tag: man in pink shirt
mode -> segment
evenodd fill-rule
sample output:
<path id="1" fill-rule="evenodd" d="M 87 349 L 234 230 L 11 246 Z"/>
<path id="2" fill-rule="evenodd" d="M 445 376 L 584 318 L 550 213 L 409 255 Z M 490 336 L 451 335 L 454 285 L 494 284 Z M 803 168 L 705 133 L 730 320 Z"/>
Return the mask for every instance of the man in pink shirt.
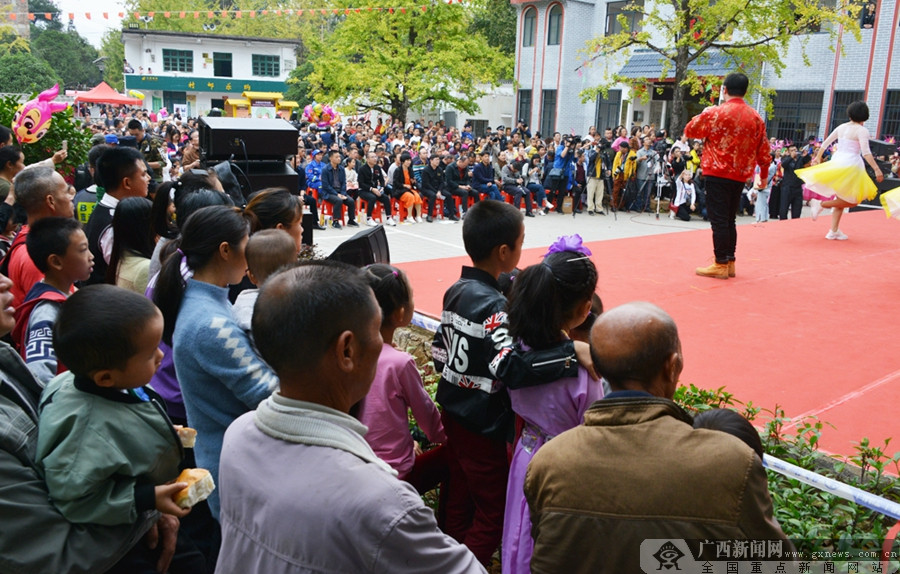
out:
<path id="1" fill-rule="evenodd" d="M 13 295 L 13 306 L 21 304 L 27 293 L 35 283 L 43 279 L 43 274 L 35 266 L 24 247 L 29 225 L 40 219 L 48 217 L 74 217 L 73 193 L 70 193 L 70 187 L 59 173 L 47 166 L 37 166 L 20 172 L 15 178 L 13 192 L 9 197 L 21 206 L 27 213 L 27 222 L 13 241 L 5 261 L 7 267 L 6 274 L 14 282 L 10 291 Z"/>
<path id="2" fill-rule="evenodd" d="M 745 182 L 754 178 L 754 166 L 759 165 L 761 181 L 766 181 L 770 162 L 770 150 L 764 122 L 757 112 L 746 104 L 743 99 L 749 84 L 748 77 L 741 73 L 732 73 L 725 77 L 722 88 L 724 104 L 710 107 L 689 122 L 683 131 L 689 138 L 704 139 L 701 167 L 706 187 L 708 217 L 712 227 L 715 261 L 712 265 L 696 269 L 697 275 L 725 279 L 735 276 L 736 225 L 735 220 Z"/>

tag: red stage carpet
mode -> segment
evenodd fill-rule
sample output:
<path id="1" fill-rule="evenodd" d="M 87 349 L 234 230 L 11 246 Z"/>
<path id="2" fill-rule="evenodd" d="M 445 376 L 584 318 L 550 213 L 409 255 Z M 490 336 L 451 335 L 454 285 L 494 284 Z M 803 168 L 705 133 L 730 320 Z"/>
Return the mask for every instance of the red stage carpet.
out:
<path id="1" fill-rule="evenodd" d="M 712 261 L 711 233 L 707 230 L 589 243 L 600 277 L 598 291 L 607 308 L 638 299 L 658 304 L 673 316 L 679 327 L 686 364 L 681 381 L 709 389 L 723 386 L 741 400 L 769 409 L 781 404 L 789 417 L 812 413 L 837 427 L 824 429 L 822 447 L 834 453 L 852 454 L 852 442 L 867 436 L 877 446 L 885 437 L 896 437 L 889 452 L 900 449 L 900 419 L 893 410 L 900 404 L 900 333 L 895 324 L 900 316 L 900 222 L 886 219 L 881 211 L 845 214 L 841 229 L 851 237 L 845 242 L 824 240 L 830 218 L 826 216 L 816 222 L 806 219 L 738 227 L 737 277 L 727 280 L 696 277 L 693 269 Z M 439 317 L 443 292 L 458 278 L 460 266 L 468 263 L 467 257 L 399 264 L 410 275 L 418 310 Z M 545 248 L 525 251 L 519 267 L 538 262 Z"/>

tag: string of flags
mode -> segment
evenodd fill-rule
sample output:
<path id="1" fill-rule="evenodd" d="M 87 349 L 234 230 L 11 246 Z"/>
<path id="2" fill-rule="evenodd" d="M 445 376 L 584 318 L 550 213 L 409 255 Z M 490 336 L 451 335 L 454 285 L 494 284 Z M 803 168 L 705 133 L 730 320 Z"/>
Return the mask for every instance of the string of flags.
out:
<path id="1" fill-rule="evenodd" d="M 21 13 L 11 12 L 6 14 L 7 20 L 16 21 L 20 19 L 32 21 L 39 19 L 49 20 L 60 19 L 65 15 L 69 21 L 81 17 L 87 20 L 100 19 L 108 20 L 112 17 L 120 19 L 133 15 L 135 19 L 163 17 L 167 19 L 173 18 L 184 19 L 188 18 L 197 19 L 203 18 L 210 19 L 232 17 L 239 20 L 244 17 L 253 18 L 260 16 L 274 16 L 279 17 L 325 15 L 332 14 L 336 15 L 366 12 L 386 12 L 390 14 L 397 12 L 405 14 L 409 11 L 421 10 L 426 13 L 428 5 L 384 8 L 380 6 L 371 6 L 347 8 L 317 9 L 236 10 L 196 11 L 187 10 L 175 11 L 95 12 L 33 12 Z M 462 4 L 464 0 L 446 0 L 447 4 Z"/>

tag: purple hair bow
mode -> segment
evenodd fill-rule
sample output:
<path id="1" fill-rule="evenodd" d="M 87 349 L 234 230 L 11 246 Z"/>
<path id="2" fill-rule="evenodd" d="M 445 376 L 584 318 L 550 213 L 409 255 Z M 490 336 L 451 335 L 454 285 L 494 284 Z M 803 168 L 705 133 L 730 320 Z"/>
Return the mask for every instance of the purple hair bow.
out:
<path id="1" fill-rule="evenodd" d="M 577 234 L 566 236 L 560 236 L 549 248 L 547 252 L 542 256 L 545 258 L 554 253 L 569 251 L 573 252 L 577 252 L 590 257 L 592 254 L 591 250 L 584 245 L 582 237 Z"/>

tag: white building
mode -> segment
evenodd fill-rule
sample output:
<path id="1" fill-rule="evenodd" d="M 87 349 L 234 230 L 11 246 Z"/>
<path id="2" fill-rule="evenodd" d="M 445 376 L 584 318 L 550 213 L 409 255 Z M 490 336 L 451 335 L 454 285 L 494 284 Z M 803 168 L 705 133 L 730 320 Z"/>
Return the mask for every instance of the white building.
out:
<path id="1" fill-rule="evenodd" d="M 441 108 L 410 112 L 409 117 L 417 119 L 421 117 L 427 121 L 433 121 L 444 120 L 447 126 L 461 128 L 467 123 L 471 123 L 473 127 L 473 134 L 482 135 L 487 127 L 494 129 L 501 125 L 514 127 L 515 123 L 512 115 L 515 104 L 515 90 L 512 82 L 502 82 L 496 88 L 489 85 L 478 85 L 477 88 L 484 91 L 485 95 L 479 97 L 476 101 L 480 111 L 471 114 L 451 108 Z"/>
<path id="2" fill-rule="evenodd" d="M 619 31 L 618 15 L 632 19 L 631 30 L 640 29 L 640 15 L 625 10 L 635 0 L 511 0 L 517 11 L 516 86 L 516 117 L 521 117 L 544 137 L 555 131 L 585 133 L 592 124 L 601 129 L 618 125 L 653 124 L 665 128 L 666 110 L 672 99 L 672 72 L 662 78 L 659 57 L 650 52 L 635 51 L 630 58 L 612 57 L 582 68 L 587 41 L 597 35 Z M 831 38 L 826 29 L 792 38 L 788 52 L 782 57 L 787 66 L 780 77 L 776 77 L 769 66 L 764 69 L 764 85 L 777 90 L 767 122 L 770 136 L 798 141 L 810 136 L 824 137 L 834 125 L 846 121 L 845 108 L 852 100 L 866 100 L 870 109 L 870 121 L 866 124 L 871 133 L 882 139 L 900 136 L 900 34 L 900 0 L 876 0 L 875 13 L 860 19 L 861 39 L 858 43 L 846 29 L 838 35 L 843 52 L 833 50 Z M 631 97 L 629 86 L 613 86 L 606 97 L 582 103 L 579 94 L 584 88 L 600 85 L 611 72 L 634 78 L 647 78 L 651 99 L 646 103 Z M 708 76 L 724 76 L 731 70 L 726 58 L 714 53 L 697 73 Z M 688 118 L 703 109 L 697 98 L 686 104 Z M 805 42 L 811 65 L 804 65 L 800 43 Z M 750 102 L 763 114 L 764 103 L 753 97 Z"/>
<path id="3" fill-rule="evenodd" d="M 225 98 L 240 98 L 243 92 L 286 92 L 285 80 L 296 65 L 295 51 L 300 43 L 293 41 L 259 38 L 137 29 L 125 29 L 122 33 L 126 62 L 125 91 L 137 90 L 145 95 L 146 107 L 156 110 L 164 106 L 171 114 L 177 109 L 184 109 L 189 117 L 204 114 L 214 107 L 224 109 Z"/>

